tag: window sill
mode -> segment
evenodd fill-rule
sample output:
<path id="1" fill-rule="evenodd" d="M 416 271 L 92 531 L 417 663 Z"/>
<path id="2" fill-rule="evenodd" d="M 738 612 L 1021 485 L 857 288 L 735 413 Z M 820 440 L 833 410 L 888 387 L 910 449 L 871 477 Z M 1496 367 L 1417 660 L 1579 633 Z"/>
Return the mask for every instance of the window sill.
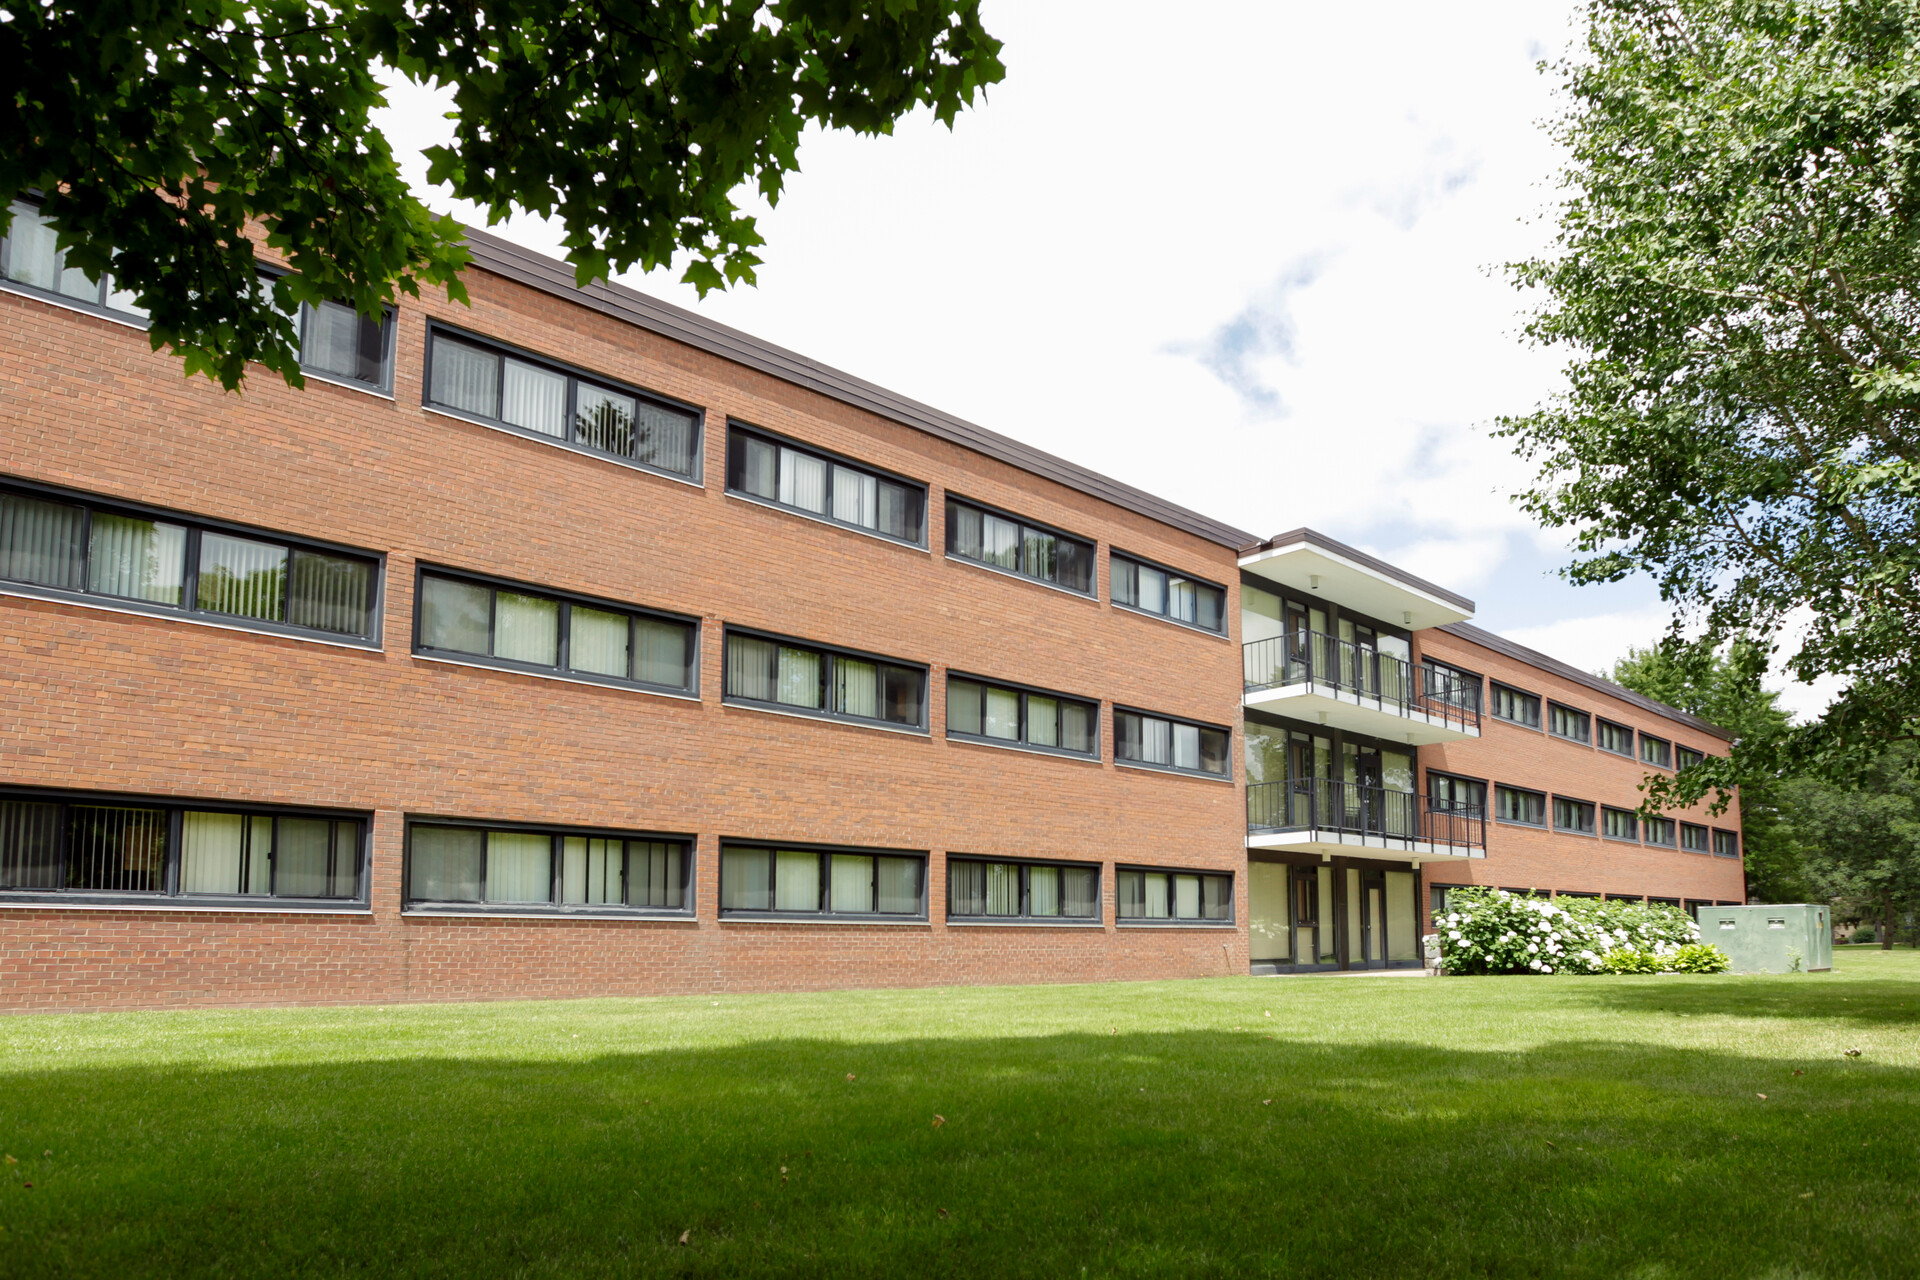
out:
<path id="1" fill-rule="evenodd" d="M 267 905 L 215 900 L 203 900 L 184 896 L 162 897 L 138 901 L 91 895 L 62 898 L 57 895 L 0 891 L 0 909 L 18 909 L 201 913 L 251 915 L 274 914 L 372 916 L 372 908 L 367 903 L 355 901 L 332 902 L 308 900 L 277 900 Z"/>
<path id="2" fill-rule="evenodd" d="M 424 413 L 494 430 L 510 436 L 554 447 L 569 453 L 678 483 L 697 489 L 705 489 L 701 479 L 596 450 L 536 431 L 431 404 L 422 404 Z"/>
<path id="3" fill-rule="evenodd" d="M 991 918 L 949 917 L 944 923 L 951 928 L 1015 928 L 1064 929 L 1091 932 L 1105 932 L 1106 926 L 1102 919 Z"/>
<path id="4" fill-rule="evenodd" d="M 249 625 L 242 621 L 176 610 L 160 606 L 147 606 L 138 602 L 63 591 L 4 581 L 0 586 L 0 596 L 13 596 L 125 615 L 143 617 L 216 629 L 370 652 L 382 652 L 383 646 L 378 639 L 365 640 L 263 625 Z"/>
<path id="5" fill-rule="evenodd" d="M 415 651 L 410 655 L 418 661 L 525 676 L 571 684 L 660 697 L 697 703 L 701 701 L 697 690 L 690 692 L 609 679 L 597 679 L 584 674 L 534 670 L 519 666 L 472 658 L 458 658 Z"/>
<path id="6" fill-rule="evenodd" d="M 930 920 L 925 916 L 837 916 L 812 913 L 791 913 L 743 911 L 739 912 L 723 911 L 718 918 L 718 924 L 776 924 L 822 926 L 863 927 L 872 926 L 929 928 Z"/>
<path id="7" fill-rule="evenodd" d="M 1488 715 L 1487 719 L 1498 724 L 1503 724 L 1530 732 L 1540 733 L 1544 736 L 1549 736 L 1542 727 L 1528 724 L 1496 715 Z"/>
<path id="8" fill-rule="evenodd" d="M 977 746 L 1043 756 L 1095 766 L 1102 765 L 1101 757 L 1097 754 L 1089 754 L 1013 741 L 998 740 L 986 737 L 948 732 L 944 735 L 947 741 L 958 745 Z"/>
<path id="9" fill-rule="evenodd" d="M 61 295 L 43 291 L 8 280 L 0 280 L 0 291 L 47 304 L 65 310 L 104 320 L 114 324 L 144 332 L 150 329 L 150 320 L 127 313 L 116 312 L 100 306 L 87 304 Z"/>
<path id="10" fill-rule="evenodd" d="M 1545 823 L 1537 824 L 1501 818 L 1496 818 L 1492 820 L 1497 825 L 1544 832 L 1549 830 Z"/>
<path id="11" fill-rule="evenodd" d="M 1133 918 L 1116 919 L 1116 929 L 1160 929 L 1222 931 L 1237 931 L 1237 923 L 1233 921 L 1157 920 L 1148 920 Z"/>
<path id="12" fill-rule="evenodd" d="M 659 923 L 693 925 L 699 922 L 690 911 L 650 911 L 625 908 L 615 909 L 538 909 L 532 904 L 491 908 L 477 904 L 410 903 L 403 905 L 402 918 L 423 919 L 457 919 L 466 920 L 491 919 L 533 920 L 557 923 Z"/>
<path id="13" fill-rule="evenodd" d="M 984 563 L 949 551 L 942 556 L 947 562 L 983 571 L 996 576 L 1048 589 L 1067 596 L 1092 603 L 1098 603 L 1098 597 L 1095 592 L 1079 590 L 995 565 Z"/>
<path id="14" fill-rule="evenodd" d="M 1563 835 L 1576 836 L 1584 838 L 1597 838 L 1597 833 L 1589 831 L 1584 831 L 1560 828 L 1554 828 L 1554 834 L 1559 835 Z"/>
<path id="15" fill-rule="evenodd" d="M 728 487 L 725 492 L 728 497 L 770 510 L 799 518 L 831 528 L 872 538 L 887 544 L 931 555 L 930 550 L 924 542 L 906 540 L 875 530 L 837 520 L 827 516 L 766 499 Z"/>
<path id="16" fill-rule="evenodd" d="M 1233 785 L 1235 780 L 1230 774 L 1226 776 L 1199 771 L 1182 769 L 1174 766 L 1165 766 L 1116 758 L 1114 762 L 1116 767 L 1138 770 L 1143 772 L 1190 778 L 1198 780 Z"/>
<path id="17" fill-rule="evenodd" d="M 926 729 L 838 716 L 830 713 L 792 707 L 776 706 L 758 702 L 723 697 L 722 705 L 755 712 L 802 719 L 826 724 L 905 735 L 921 738 L 931 738 L 930 731 Z"/>
<path id="18" fill-rule="evenodd" d="M 1639 846 L 1642 842 L 1636 837 L 1603 836 L 1602 839 L 1607 842 L 1615 843 L 1634 846 Z"/>
<path id="19" fill-rule="evenodd" d="M 1116 610 L 1164 623 L 1200 635 L 1226 641 L 1231 639 L 1224 630 L 1212 630 L 1165 615 L 1155 613 L 1115 601 L 1111 605 Z"/>
<path id="20" fill-rule="evenodd" d="M 304 379 L 353 390 L 390 403 L 397 403 L 393 390 L 375 387 L 358 380 L 318 370 L 308 368 L 303 365 L 300 371 Z"/>

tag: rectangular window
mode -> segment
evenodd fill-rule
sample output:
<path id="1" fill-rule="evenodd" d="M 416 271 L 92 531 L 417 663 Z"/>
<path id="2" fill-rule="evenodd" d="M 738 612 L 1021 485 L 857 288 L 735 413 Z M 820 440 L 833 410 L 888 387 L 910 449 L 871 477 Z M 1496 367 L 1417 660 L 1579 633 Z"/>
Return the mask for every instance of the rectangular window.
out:
<path id="1" fill-rule="evenodd" d="M 733 426 L 729 430 L 727 490 L 835 523 L 861 529 L 916 546 L 925 546 L 925 486 L 876 472 L 845 461 Z"/>
<path id="2" fill-rule="evenodd" d="M 1588 835 L 1595 834 L 1595 806 L 1591 803 L 1555 797 L 1553 801 L 1554 827 L 1557 831 Z"/>
<path id="3" fill-rule="evenodd" d="M 1640 736 L 1640 758 L 1643 763 L 1662 768 L 1671 768 L 1672 759 L 1670 742 L 1650 736 L 1643 732 Z"/>
<path id="4" fill-rule="evenodd" d="M 377 317 L 363 316 L 346 304 L 327 300 L 317 305 L 302 303 L 298 315 L 301 365 L 305 371 L 356 384 L 384 393 L 392 390 L 394 313 L 387 308 Z"/>
<path id="5" fill-rule="evenodd" d="M 1591 740 L 1591 719 L 1586 713 L 1549 702 L 1548 707 L 1548 728 L 1551 735 L 1587 745 Z"/>
<path id="6" fill-rule="evenodd" d="M 1494 717 L 1537 730 L 1541 725 L 1541 700 L 1536 696 L 1495 683 L 1492 687 L 1493 704 L 1492 713 Z"/>
<path id="7" fill-rule="evenodd" d="M 37 205 L 17 200 L 10 205 L 13 220 L 5 237 L 0 240 L 0 276 L 11 285 L 87 309 L 144 322 L 148 313 L 131 294 L 117 288 L 111 271 L 95 278 L 82 269 L 68 265 L 66 252 L 58 247 L 56 233 Z"/>
<path id="8" fill-rule="evenodd" d="M 1210 632 L 1225 633 L 1225 588 L 1116 552 L 1110 556 L 1110 593 L 1114 604 L 1163 617 Z"/>
<path id="9" fill-rule="evenodd" d="M 559 829 L 496 828 L 417 821 L 408 825 L 407 902 L 410 908 L 448 906 L 472 909 L 691 915 L 691 845 L 683 838 Z"/>
<path id="10" fill-rule="evenodd" d="M 731 631 L 726 635 L 724 694 L 726 700 L 830 718 L 926 729 L 927 669 L 890 660 Z"/>
<path id="11" fill-rule="evenodd" d="M 1165 870 L 1116 868 L 1117 917 L 1121 922 L 1230 923 L 1233 918 L 1232 876 L 1219 874 Z"/>
<path id="12" fill-rule="evenodd" d="M 1062 753 L 1098 757 L 1099 704 L 1052 693 L 1000 685 L 950 673 L 947 679 L 947 736 L 993 742 L 1016 743 Z"/>
<path id="13" fill-rule="evenodd" d="M 1704 826 L 1682 822 L 1679 826 L 1679 847 L 1686 852 L 1709 853 L 1709 830 Z"/>
<path id="14" fill-rule="evenodd" d="M 1038 920 L 1096 920 L 1099 913 L 1099 868 L 1085 865 L 990 861 L 954 857 L 949 859 L 948 916 L 955 919 Z"/>
<path id="15" fill-rule="evenodd" d="M 560 441 L 684 478 L 699 479 L 702 414 L 697 409 L 631 388 L 596 381 L 547 364 L 434 330 L 430 338 L 427 403 L 508 426 L 540 438 Z"/>
<path id="16" fill-rule="evenodd" d="M 947 505 L 946 540 L 949 555 L 1055 584 L 1083 594 L 1093 594 L 1095 544 L 949 497 Z"/>
<path id="17" fill-rule="evenodd" d="M 1637 841 L 1639 837 L 1637 815 L 1632 811 L 1606 807 L 1603 810 L 1603 833 L 1606 838 L 1618 840 Z"/>
<path id="18" fill-rule="evenodd" d="M 1647 844 L 1671 847 L 1675 845 L 1675 821 L 1665 818 L 1649 818 L 1644 821 L 1644 839 Z"/>
<path id="19" fill-rule="evenodd" d="M 1717 856 L 1732 858 L 1739 858 L 1739 835 L 1735 832 L 1715 829 L 1712 834 L 1712 851 Z"/>
<path id="20" fill-rule="evenodd" d="M 1484 782 L 1429 772 L 1429 804 L 1437 811 L 1479 816 L 1485 814 L 1486 786 Z"/>
<path id="21" fill-rule="evenodd" d="M 1479 676 L 1431 659 L 1423 659 L 1423 672 L 1427 697 L 1477 714 L 1481 708 L 1482 680 Z"/>
<path id="22" fill-rule="evenodd" d="M 375 634 L 378 560 L 286 541 L 272 535 L 246 535 L 64 495 L 0 489 L 0 579 L 82 599 L 133 604 L 142 612 L 169 613 L 238 622 L 256 629 L 371 640 Z"/>
<path id="23" fill-rule="evenodd" d="M 629 609 L 623 606 L 423 569 L 418 580 L 415 652 L 436 656 L 455 656 L 482 665 L 563 675 L 596 683 L 616 683 L 686 692 L 694 689 L 697 628 L 691 621 Z"/>
<path id="24" fill-rule="evenodd" d="M 362 890 L 366 820 L 325 813 L 108 799 L 10 795 L 0 799 L 0 903 L 11 894 L 72 896 L 123 895 L 170 899 L 231 899 L 236 906 L 279 899 L 328 902 L 365 900 Z"/>
<path id="25" fill-rule="evenodd" d="M 1534 826 L 1546 826 L 1545 798 L 1543 794 L 1506 786 L 1496 786 L 1496 818 L 1501 821 Z"/>
<path id="26" fill-rule="evenodd" d="M 1683 746 L 1676 746 L 1675 751 L 1676 769 L 1685 769 L 1701 763 L 1705 760 L 1705 754 L 1695 749 Z"/>
<path id="27" fill-rule="evenodd" d="M 1604 720 L 1599 720 L 1599 749 L 1630 758 L 1634 755 L 1634 731 L 1628 727 Z"/>
<path id="28" fill-rule="evenodd" d="M 926 857 L 917 853 L 873 852 L 854 849 L 818 850 L 730 844 L 723 847 L 721 856 L 720 911 L 722 918 L 746 913 L 845 918 L 926 918 Z"/>
<path id="29" fill-rule="evenodd" d="M 1146 766 L 1225 777 L 1232 776 L 1228 763 L 1229 731 L 1221 728 L 1115 708 L 1115 759 Z"/>

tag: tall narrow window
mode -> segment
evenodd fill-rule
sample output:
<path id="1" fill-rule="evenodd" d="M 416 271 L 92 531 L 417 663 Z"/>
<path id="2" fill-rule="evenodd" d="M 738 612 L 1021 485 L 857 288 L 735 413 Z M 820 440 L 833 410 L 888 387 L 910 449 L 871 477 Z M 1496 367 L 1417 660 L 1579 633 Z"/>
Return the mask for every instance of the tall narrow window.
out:
<path id="1" fill-rule="evenodd" d="M 924 854 L 866 851 L 855 849 L 800 849 L 728 844 L 721 850 L 720 901 L 722 918 L 747 914 L 853 918 L 926 918 L 926 860 Z"/>
<path id="2" fill-rule="evenodd" d="M 1168 618 L 1204 630 L 1219 633 L 1225 631 L 1225 588 L 1135 558 L 1115 553 L 1110 558 L 1110 590 L 1114 604 Z"/>
<path id="3" fill-rule="evenodd" d="M 1055 694 L 1010 687 L 950 674 L 947 681 L 947 733 L 951 737 L 1024 744 L 1069 754 L 1098 756 L 1098 704 Z"/>
<path id="4" fill-rule="evenodd" d="M 407 842 L 407 902 L 415 909 L 436 909 L 690 915 L 690 842 L 680 838 L 562 829 L 495 828 L 416 821 L 409 824 Z"/>
<path id="5" fill-rule="evenodd" d="M 1591 739 L 1591 720 L 1587 713 L 1579 711 L 1553 703 L 1548 703 L 1548 728 L 1551 735 L 1587 745 Z"/>
<path id="6" fill-rule="evenodd" d="M 1640 736 L 1640 758 L 1643 763 L 1660 768 L 1670 768 L 1672 764 L 1671 744 L 1666 740 L 1650 736 L 1642 732 Z"/>
<path id="7" fill-rule="evenodd" d="M 1634 732 L 1631 728 L 1605 720 L 1599 720 L 1599 748 L 1614 754 L 1629 757 L 1634 756 Z"/>
<path id="8" fill-rule="evenodd" d="M 300 359 L 305 370 L 384 392 L 392 390 L 392 342 L 394 326 L 393 313 L 388 309 L 378 316 L 362 316 L 350 306 L 328 300 L 317 305 L 301 304 L 298 321 L 301 338 Z"/>
<path id="9" fill-rule="evenodd" d="M 849 527 L 862 529 L 914 545 L 925 546 L 925 487 L 788 443 L 733 427 L 729 431 L 727 490 Z"/>
<path id="10" fill-rule="evenodd" d="M 1675 768 L 1684 769 L 1703 763 L 1706 754 L 1694 748 L 1682 746 L 1675 746 Z"/>
<path id="11" fill-rule="evenodd" d="M 1633 811 L 1606 807 L 1603 810 L 1603 835 L 1609 839 L 1629 841 L 1637 841 L 1639 837 L 1637 816 Z"/>
<path id="12" fill-rule="evenodd" d="M 1535 826 L 1546 826 L 1545 796 L 1539 793 L 1506 786 L 1496 786 L 1496 816 L 1499 821 Z"/>
<path id="13" fill-rule="evenodd" d="M 1739 837 L 1737 832 L 1722 830 L 1714 830 L 1712 834 L 1712 851 L 1716 856 L 1735 858 L 1739 857 Z"/>
<path id="14" fill-rule="evenodd" d="M 1685 851 L 1703 853 L 1709 852 L 1709 829 L 1704 826 L 1690 823 L 1680 823 L 1679 828 L 1679 847 Z"/>
<path id="15" fill-rule="evenodd" d="M 1117 760 L 1159 768 L 1218 776 L 1231 776 L 1228 764 L 1229 731 L 1221 728 L 1156 716 L 1149 713 L 1115 709 L 1115 755 Z"/>
<path id="16" fill-rule="evenodd" d="M 1115 872 L 1118 919 L 1123 923 L 1161 922 L 1170 923 L 1231 923 L 1233 901 L 1231 876 L 1211 873 L 1119 868 Z"/>
<path id="17" fill-rule="evenodd" d="M 726 636 L 724 697 L 727 701 L 819 715 L 826 718 L 873 722 L 923 730 L 926 724 L 926 670 L 888 660 L 730 631 Z"/>
<path id="18" fill-rule="evenodd" d="M 1647 818 L 1643 823 L 1645 843 L 1670 847 L 1675 845 L 1676 824 L 1674 820 L 1662 817 Z"/>
<path id="19" fill-rule="evenodd" d="M 1429 801 L 1434 810 L 1479 817 L 1485 814 L 1486 784 L 1480 781 L 1429 772 Z"/>
<path id="20" fill-rule="evenodd" d="M 141 322 L 148 314 L 131 293 L 118 288 L 110 271 L 97 277 L 67 262 L 67 253 L 58 247 L 56 232 L 36 204 L 17 200 L 11 204 L 12 221 L 6 236 L 0 240 L 0 278 L 12 286 L 92 310 Z"/>
<path id="21" fill-rule="evenodd" d="M 1591 803 L 1555 797 L 1553 802 L 1554 828 L 1562 832 L 1591 835 L 1595 833 L 1595 806 Z"/>
<path id="22" fill-rule="evenodd" d="M 947 508 L 947 552 L 953 557 L 999 568 L 1086 594 L 1093 593 L 1094 544 L 949 497 Z"/>
<path id="23" fill-rule="evenodd" d="M 1093 866 L 999 861 L 949 857 L 948 916 L 953 919 L 1029 920 L 1039 921 L 1091 921 L 1099 913 L 1098 868 Z"/>

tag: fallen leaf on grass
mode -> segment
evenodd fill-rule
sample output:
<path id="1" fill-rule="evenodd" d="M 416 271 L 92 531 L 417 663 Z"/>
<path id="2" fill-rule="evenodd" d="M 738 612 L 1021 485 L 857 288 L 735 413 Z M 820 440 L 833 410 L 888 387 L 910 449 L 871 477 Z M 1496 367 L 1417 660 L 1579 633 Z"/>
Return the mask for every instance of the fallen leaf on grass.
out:
<path id="1" fill-rule="evenodd" d="M 683 1246 L 688 1245 L 690 1236 L 690 1228 L 682 1232 L 678 1239 L 678 1243 Z"/>
<path id="2" fill-rule="evenodd" d="M 1270 1011 L 1265 1011 L 1262 1016 L 1270 1018 L 1272 1016 Z"/>
<path id="3" fill-rule="evenodd" d="M 1766 1100 L 1768 1096 L 1764 1093 L 1757 1093 L 1757 1097 L 1761 1100 Z"/>
<path id="4" fill-rule="evenodd" d="M 1793 1076 L 1799 1077 L 1804 1075 L 1804 1071 L 1797 1069 L 1792 1072 Z"/>
<path id="5" fill-rule="evenodd" d="M 1557 1149 L 1556 1144 L 1555 1144 L 1549 1140 L 1544 1140 L 1547 1147 Z"/>
<path id="6" fill-rule="evenodd" d="M 1812 1198 L 1815 1193 L 1811 1191 L 1807 1192 L 1801 1193 L 1799 1198 Z"/>
<path id="7" fill-rule="evenodd" d="M 1272 1105 L 1273 1099 L 1266 1099 L 1262 1101 L 1262 1105 L 1268 1106 Z"/>
<path id="8" fill-rule="evenodd" d="M 785 1166 L 780 1166 L 779 1171 L 782 1175 L 786 1175 L 789 1169 Z"/>
<path id="9" fill-rule="evenodd" d="M 847 1073 L 845 1078 L 847 1082 L 853 1082 L 855 1079 L 855 1073 L 851 1072 Z"/>
<path id="10" fill-rule="evenodd" d="M 6 1164 L 13 1165 L 18 1163 L 17 1159 L 10 1154 L 6 1154 L 4 1158 Z"/>
<path id="11" fill-rule="evenodd" d="M 1849 1048 L 1844 1051 L 1844 1056 L 1851 1058 L 1856 1058 L 1861 1056 L 1861 1050 L 1857 1048 Z"/>
<path id="12" fill-rule="evenodd" d="M 939 1217 L 943 1219 L 949 1218 L 950 1216 L 949 1212 L 944 1208 L 939 1208 L 937 1211 Z"/>
<path id="13" fill-rule="evenodd" d="M 46 1150 L 43 1150 L 43 1157 L 50 1158 L 53 1154 L 50 1149 Z"/>
<path id="14" fill-rule="evenodd" d="M 23 1183 L 24 1189 L 32 1189 L 34 1184 L 29 1181 Z"/>
<path id="15" fill-rule="evenodd" d="M 946 1122 L 944 1116 L 935 1113 L 932 1119 L 932 1127 L 937 1128 L 943 1126 Z"/>

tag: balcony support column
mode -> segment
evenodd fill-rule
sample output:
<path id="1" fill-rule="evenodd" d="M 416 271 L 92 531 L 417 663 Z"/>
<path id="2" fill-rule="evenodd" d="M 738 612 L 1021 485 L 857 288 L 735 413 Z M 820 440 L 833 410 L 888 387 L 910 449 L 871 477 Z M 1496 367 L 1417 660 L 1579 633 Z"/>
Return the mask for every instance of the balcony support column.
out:
<path id="1" fill-rule="evenodd" d="M 1348 858 L 1336 856 L 1332 860 L 1332 902 L 1335 954 L 1338 969 L 1343 971 L 1350 970 L 1350 942 L 1348 924 L 1347 877 Z"/>

